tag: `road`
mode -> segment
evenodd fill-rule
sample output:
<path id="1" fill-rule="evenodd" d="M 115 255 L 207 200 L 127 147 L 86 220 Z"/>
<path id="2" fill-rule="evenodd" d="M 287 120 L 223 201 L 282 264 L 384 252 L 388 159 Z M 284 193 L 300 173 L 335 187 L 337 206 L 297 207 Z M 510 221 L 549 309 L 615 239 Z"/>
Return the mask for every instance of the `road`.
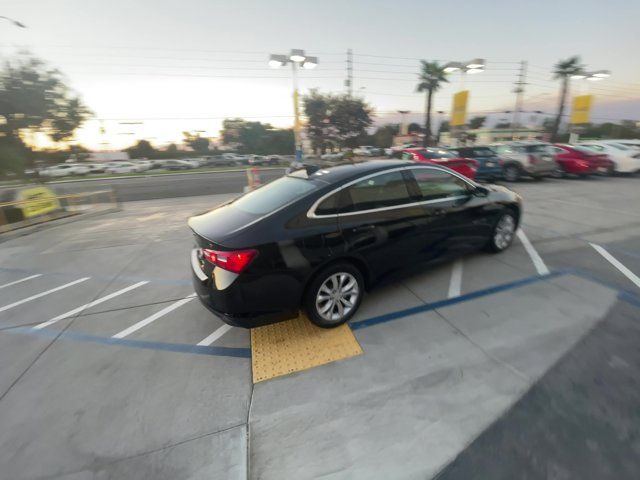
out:
<path id="1" fill-rule="evenodd" d="M 127 177 L 108 179 L 84 180 L 55 183 L 48 184 L 59 194 L 77 193 L 110 188 L 114 188 L 121 202 L 193 196 L 234 193 L 242 192 L 247 183 L 247 175 L 245 171 L 235 171 L 231 172 L 220 172 L 166 175 L 156 175 Z M 277 169 L 260 170 L 260 177 L 263 182 L 272 180 L 284 174 L 285 168 Z"/>
<path id="2" fill-rule="evenodd" d="M 422 270 L 368 294 L 350 325 L 364 354 L 254 384 L 252 380 L 252 338 L 247 330 L 226 327 L 193 298 L 188 258 L 194 238 L 186 226 L 187 217 L 230 198 L 228 194 L 125 203 L 122 211 L 91 217 L 7 241 L 0 250 L 0 479 L 205 479 L 368 478 L 512 479 L 517 478 L 637 478 L 640 462 L 635 439 L 640 438 L 640 327 L 640 213 L 636 207 L 639 177 L 549 180 L 511 185 L 525 198 L 522 232 L 508 250 L 500 254 L 472 253 L 454 263 Z"/>

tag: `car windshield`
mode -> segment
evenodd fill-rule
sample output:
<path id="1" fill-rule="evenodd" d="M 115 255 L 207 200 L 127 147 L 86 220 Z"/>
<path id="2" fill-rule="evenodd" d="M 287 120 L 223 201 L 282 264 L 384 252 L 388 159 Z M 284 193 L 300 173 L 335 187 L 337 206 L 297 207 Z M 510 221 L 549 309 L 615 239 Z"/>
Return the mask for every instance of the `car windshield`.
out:
<path id="1" fill-rule="evenodd" d="M 487 147 L 475 147 L 473 150 L 473 155 L 482 157 L 483 156 L 493 156 L 495 155 L 494 151 Z"/>
<path id="2" fill-rule="evenodd" d="M 244 212 L 257 215 L 263 215 L 274 211 L 318 188 L 316 184 L 304 179 L 290 176 L 285 176 L 243 196 L 233 202 L 233 206 Z"/>
<path id="3" fill-rule="evenodd" d="M 615 143 L 610 143 L 606 144 L 608 145 L 619 150 L 629 150 L 629 147 L 625 146 L 621 144 Z"/>

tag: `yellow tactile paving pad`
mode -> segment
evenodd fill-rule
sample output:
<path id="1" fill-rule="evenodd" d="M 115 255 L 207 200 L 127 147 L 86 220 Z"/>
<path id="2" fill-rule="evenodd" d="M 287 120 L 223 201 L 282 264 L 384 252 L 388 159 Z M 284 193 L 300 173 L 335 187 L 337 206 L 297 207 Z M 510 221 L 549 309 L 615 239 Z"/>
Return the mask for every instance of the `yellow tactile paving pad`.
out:
<path id="1" fill-rule="evenodd" d="M 344 324 L 336 328 L 328 329 L 319 328 L 311 323 L 304 314 L 300 314 L 296 319 L 256 328 L 251 330 L 252 365 L 253 379 L 254 383 L 333 362 L 342 359 L 362 354 L 363 351 L 348 325 Z"/>

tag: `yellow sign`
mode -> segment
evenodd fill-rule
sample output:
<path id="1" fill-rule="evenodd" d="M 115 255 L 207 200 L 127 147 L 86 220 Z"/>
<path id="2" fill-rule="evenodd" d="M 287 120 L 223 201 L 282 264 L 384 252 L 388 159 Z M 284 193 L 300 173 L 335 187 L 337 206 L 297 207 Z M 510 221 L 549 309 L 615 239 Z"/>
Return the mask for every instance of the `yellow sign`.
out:
<path id="1" fill-rule="evenodd" d="M 469 92 L 468 90 L 464 90 L 458 92 L 454 94 L 452 112 L 450 126 L 462 126 L 466 124 L 466 119 L 467 107 Z"/>
<path id="2" fill-rule="evenodd" d="M 20 203 L 19 205 L 23 212 L 24 218 L 29 218 L 48 213 L 60 209 L 60 204 L 56 196 L 52 190 L 46 187 L 41 186 L 19 190 L 16 196 L 16 201 L 26 203 Z"/>
<path id="3" fill-rule="evenodd" d="M 593 95 L 583 95 L 579 96 L 575 96 L 573 100 L 573 108 L 572 113 L 570 119 L 570 124 L 582 124 L 589 123 L 590 111 L 592 104 Z"/>

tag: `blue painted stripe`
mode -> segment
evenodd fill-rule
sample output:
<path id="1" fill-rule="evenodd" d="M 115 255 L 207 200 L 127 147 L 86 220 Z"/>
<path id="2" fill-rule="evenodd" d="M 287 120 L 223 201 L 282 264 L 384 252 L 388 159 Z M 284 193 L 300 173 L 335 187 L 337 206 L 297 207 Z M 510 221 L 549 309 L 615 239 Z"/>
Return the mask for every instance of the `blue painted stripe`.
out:
<path id="1" fill-rule="evenodd" d="M 106 345 L 113 345 L 133 348 L 137 348 L 185 353 L 243 358 L 251 358 L 251 348 L 222 347 L 218 346 L 204 346 L 148 341 L 97 336 L 75 332 L 66 331 L 60 335 L 59 339 L 96 343 Z M 35 330 L 30 327 L 19 327 L 5 330 L 5 332 L 31 334 L 54 338 L 60 334 L 60 331 L 47 329 Z"/>
<path id="2" fill-rule="evenodd" d="M 438 301 L 406 309 L 350 323 L 352 330 L 357 330 L 365 328 L 420 313 L 431 311 L 482 297 L 510 290 L 531 284 L 547 280 L 558 277 L 567 273 L 566 271 L 555 271 L 545 275 L 537 275 L 476 291 L 453 298 Z"/>

